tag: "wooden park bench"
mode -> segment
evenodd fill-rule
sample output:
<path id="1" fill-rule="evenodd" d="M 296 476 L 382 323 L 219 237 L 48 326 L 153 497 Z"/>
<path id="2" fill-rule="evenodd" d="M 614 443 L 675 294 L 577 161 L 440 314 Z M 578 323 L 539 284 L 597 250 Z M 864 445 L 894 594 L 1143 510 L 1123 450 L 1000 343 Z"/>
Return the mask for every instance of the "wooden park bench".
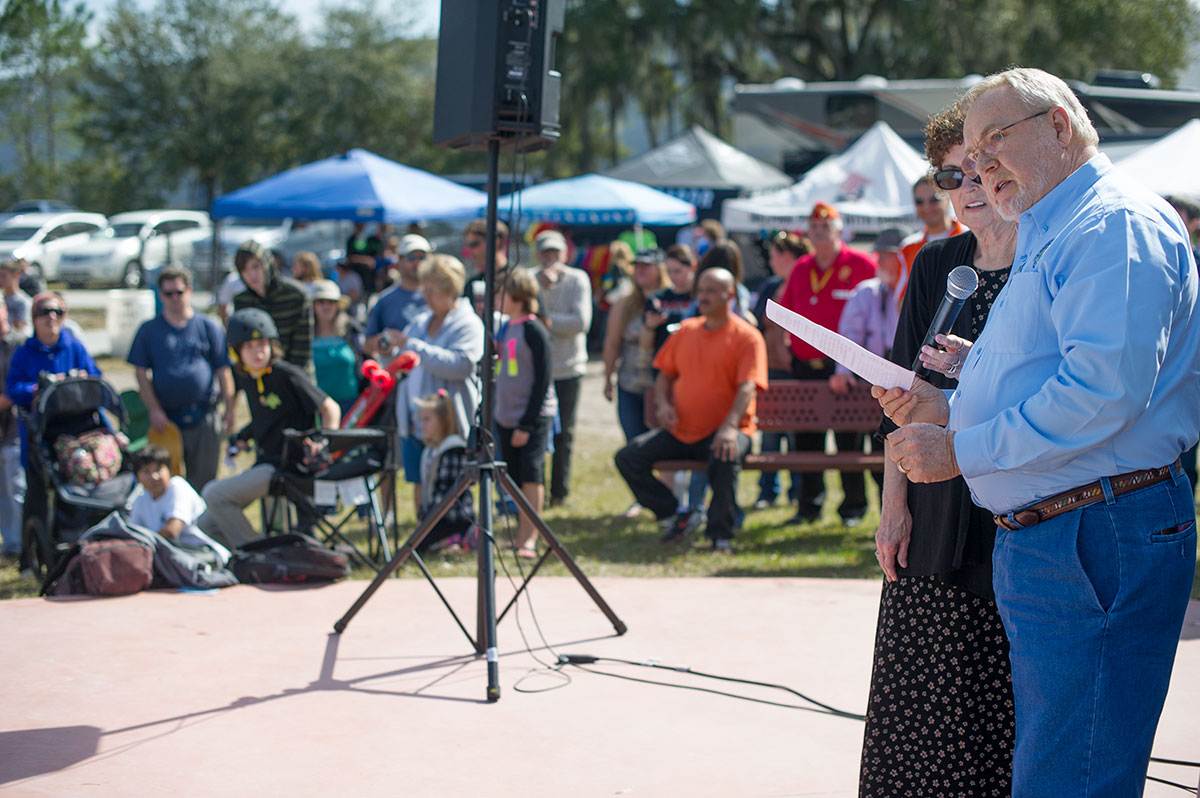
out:
<path id="1" fill-rule="evenodd" d="M 766 389 L 758 392 L 756 410 L 759 430 L 772 433 L 822 432 L 826 430 L 874 433 L 883 415 L 879 403 L 870 396 L 870 386 L 862 381 L 846 395 L 837 395 L 832 392 L 826 380 L 775 380 Z M 819 472 L 829 469 L 856 471 L 878 471 L 883 469 L 882 445 L 875 444 L 872 454 L 860 452 L 840 452 L 830 455 L 823 451 L 750 453 L 743 459 L 743 468 L 762 471 L 791 470 L 801 472 Z M 655 470 L 705 470 L 708 462 L 700 460 L 668 460 L 654 463 Z"/>

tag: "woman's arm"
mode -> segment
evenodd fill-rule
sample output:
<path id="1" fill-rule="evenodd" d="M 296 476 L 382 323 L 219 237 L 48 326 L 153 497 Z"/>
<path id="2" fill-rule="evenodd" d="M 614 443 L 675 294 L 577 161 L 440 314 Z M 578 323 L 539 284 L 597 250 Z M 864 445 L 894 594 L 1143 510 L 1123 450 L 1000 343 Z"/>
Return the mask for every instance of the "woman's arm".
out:
<path id="1" fill-rule="evenodd" d="M 405 344 L 406 348 L 420 356 L 422 369 L 441 379 L 451 381 L 465 381 L 475 373 L 476 365 L 484 355 L 484 334 L 482 321 L 472 314 L 470 321 L 456 327 L 456 335 L 450 347 L 443 347 L 410 335 Z"/>
<path id="2" fill-rule="evenodd" d="M 625 331 L 621 321 L 622 312 L 620 306 L 614 306 L 609 311 L 602 354 L 605 367 L 605 378 L 604 393 L 607 400 L 611 401 L 613 394 L 613 378 L 617 369 L 620 355 L 622 337 Z"/>
<path id="3" fill-rule="evenodd" d="M 912 529 L 912 518 L 907 503 L 908 480 L 889 456 L 890 444 L 884 443 L 884 477 L 881 498 L 881 511 L 880 522 L 876 532 L 876 556 L 887 580 L 894 581 L 898 580 L 897 566 L 908 567 L 908 551 Z"/>

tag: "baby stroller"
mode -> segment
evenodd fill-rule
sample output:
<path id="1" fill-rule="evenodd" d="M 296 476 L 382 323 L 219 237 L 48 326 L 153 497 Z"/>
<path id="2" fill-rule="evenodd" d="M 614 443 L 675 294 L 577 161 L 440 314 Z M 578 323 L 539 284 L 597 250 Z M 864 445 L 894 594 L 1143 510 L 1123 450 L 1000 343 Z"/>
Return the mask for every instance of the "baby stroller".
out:
<path id="1" fill-rule="evenodd" d="M 53 569 L 58 559 L 85 531 L 114 510 L 126 509 L 136 484 L 136 477 L 130 468 L 122 445 L 118 466 L 99 468 L 99 476 L 84 480 L 79 478 L 77 469 L 73 479 L 64 470 L 56 444 L 66 435 L 70 441 L 83 437 L 90 442 L 101 436 L 85 434 L 95 431 L 127 433 L 128 414 L 116 391 L 103 379 L 87 375 L 59 377 L 42 374 L 32 406 L 24 415 L 28 445 L 27 485 L 22 524 L 23 552 L 27 565 L 39 579 Z M 109 440 L 102 445 L 110 447 L 114 444 Z M 71 448 L 82 452 L 83 445 Z"/>

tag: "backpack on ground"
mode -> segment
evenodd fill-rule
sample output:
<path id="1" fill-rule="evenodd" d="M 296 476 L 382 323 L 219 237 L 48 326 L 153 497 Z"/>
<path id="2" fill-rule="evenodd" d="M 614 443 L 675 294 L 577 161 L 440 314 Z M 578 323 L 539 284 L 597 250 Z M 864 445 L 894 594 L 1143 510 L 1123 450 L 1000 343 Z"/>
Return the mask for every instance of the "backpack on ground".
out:
<path id="1" fill-rule="evenodd" d="M 54 581 L 46 592 L 56 595 L 89 594 L 99 596 L 121 596 L 136 593 L 149 587 L 153 578 L 153 548 L 140 540 L 115 538 L 95 538 L 84 540 L 74 546 L 64 559 L 65 566 L 60 575 L 50 575 Z"/>
<path id="2" fill-rule="evenodd" d="M 226 568 L 197 553 L 178 547 L 154 531 L 130 524 L 116 511 L 86 531 L 45 578 L 41 591 L 42 595 L 126 595 L 146 588 L 179 587 L 202 589 L 226 587 L 237 583 L 233 574 Z M 144 558 L 147 551 L 149 555 L 148 566 Z M 149 567 L 149 580 L 144 570 Z"/>
<path id="3" fill-rule="evenodd" d="M 245 544 L 235 551 L 229 566 L 239 581 L 245 584 L 280 583 L 315 583 L 336 581 L 347 576 L 351 570 L 345 554 L 329 548 L 307 535 L 292 533 L 268 537 Z"/>

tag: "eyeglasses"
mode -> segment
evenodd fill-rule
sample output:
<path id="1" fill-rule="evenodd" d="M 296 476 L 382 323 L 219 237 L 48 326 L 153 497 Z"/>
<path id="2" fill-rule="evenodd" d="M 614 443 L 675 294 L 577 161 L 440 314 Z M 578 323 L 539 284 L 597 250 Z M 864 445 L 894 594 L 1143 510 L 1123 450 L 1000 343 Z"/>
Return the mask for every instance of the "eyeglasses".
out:
<path id="1" fill-rule="evenodd" d="M 960 189 L 965 177 L 978 185 L 982 183 L 981 179 L 977 174 L 969 176 L 965 174 L 963 170 L 958 168 L 945 168 L 935 172 L 933 178 L 936 185 L 940 188 L 947 191 Z M 921 204 L 919 200 L 914 200 L 917 204 Z"/>
<path id="2" fill-rule="evenodd" d="M 169 298 L 173 298 L 181 296 L 186 292 L 183 288 L 179 290 L 170 290 L 160 291 L 160 294 L 164 297 Z"/>
<path id="3" fill-rule="evenodd" d="M 976 175 L 978 163 L 984 158 L 994 158 L 1002 151 L 1005 140 L 1004 132 L 1023 122 L 1048 114 L 1053 109 L 1045 109 L 987 133 L 976 146 L 967 150 L 962 167 L 965 174 L 973 179 Z"/>
<path id="4" fill-rule="evenodd" d="M 36 317 L 62 317 L 66 312 L 64 308 L 52 307 L 50 308 L 41 308 L 33 315 Z"/>
<path id="5" fill-rule="evenodd" d="M 404 256 L 407 261 L 418 261 L 423 260 L 427 257 L 427 253 L 423 252 L 411 252 Z M 474 248 L 474 245 L 468 243 L 468 248 Z"/>

